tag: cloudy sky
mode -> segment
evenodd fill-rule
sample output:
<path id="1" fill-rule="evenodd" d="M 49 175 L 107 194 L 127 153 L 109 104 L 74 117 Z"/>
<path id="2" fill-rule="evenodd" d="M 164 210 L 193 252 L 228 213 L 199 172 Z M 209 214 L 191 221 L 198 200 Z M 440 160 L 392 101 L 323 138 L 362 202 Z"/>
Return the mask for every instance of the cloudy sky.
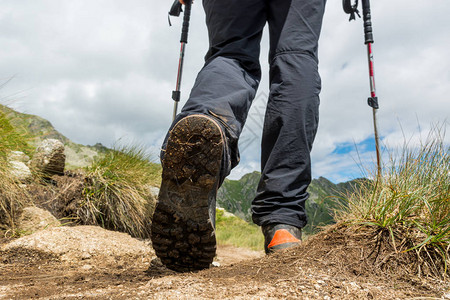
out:
<path id="1" fill-rule="evenodd" d="M 0 102 L 20 111 L 45 117 L 62 133 L 77 143 L 113 145 L 119 140 L 123 143 L 139 143 L 147 146 L 157 161 L 160 144 L 171 121 L 173 104 L 170 96 L 175 84 L 178 60 L 181 19 L 172 18 L 173 27 L 168 27 L 167 12 L 173 1 L 137 0 L 2 0 L 0 10 L 0 84 L 4 84 L 0 91 Z M 376 86 L 381 105 L 377 115 L 383 148 L 392 149 L 407 140 L 412 145 L 425 138 L 433 124 L 449 124 L 450 108 L 450 21 L 450 4 L 448 0 L 419 1 L 403 0 L 375 0 L 372 5 Z M 363 28 L 361 18 L 351 24 L 342 10 L 341 1 L 331 0 L 327 4 L 319 51 L 322 84 L 320 125 L 313 151 L 313 177 L 325 176 L 336 183 L 361 176 L 360 168 L 370 168 L 375 159 L 374 152 L 372 112 L 366 103 L 369 91 L 366 49 L 363 43 Z M 241 164 L 233 172 L 230 178 L 238 178 L 247 172 L 259 169 L 259 149 L 262 119 L 268 88 L 267 64 L 268 40 L 265 33 L 262 43 L 261 61 L 264 75 L 241 140 Z M 189 40 L 186 51 L 182 91 L 183 104 L 203 63 L 208 44 L 201 1 L 197 0 L 193 7 Z M 450 143 L 449 133 L 445 142 Z"/>

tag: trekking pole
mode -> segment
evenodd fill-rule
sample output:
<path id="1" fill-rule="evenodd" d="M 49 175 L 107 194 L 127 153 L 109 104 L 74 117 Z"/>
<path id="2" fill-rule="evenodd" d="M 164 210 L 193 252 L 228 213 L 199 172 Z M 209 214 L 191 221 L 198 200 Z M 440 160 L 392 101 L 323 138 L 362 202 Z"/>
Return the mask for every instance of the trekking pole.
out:
<path id="1" fill-rule="evenodd" d="M 362 0 L 363 16 L 365 43 L 367 46 L 367 50 L 369 70 L 370 90 L 371 95 L 368 99 L 368 105 L 372 107 L 374 131 L 376 151 L 377 163 L 377 179 L 380 179 L 382 174 L 381 159 L 379 143 L 379 139 L 377 121 L 376 115 L 379 108 L 378 99 L 376 95 L 374 72 L 374 61 L 372 49 L 372 44 L 374 43 L 372 29 L 371 17 L 370 4 L 369 0 Z M 355 0 L 355 4 L 351 4 L 351 0 L 343 0 L 343 6 L 345 13 L 350 14 L 350 18 L 349 21 L 356 19 L 355 14 L 360 17 L 358 9 L 358 0 Z"/>
<path id="2" fill-rule="evenodd" d="M 191 10 L 192 0 L 184 0 L 185 6 L 181 36 L 180 42 L 181 44 L 180 54 L 178 68 L 176 85 L 176 89 L 172 93 L 172 98 L 174 101 L 173 118 L 173 122 L 177 114 L 178 106 L 178 102 L 180 101 L 181 93 L 180 89 L 182 76 L 183 66 L 184 60 L 185 48 L 188 41 L 188 35 L 189 25 Z M 182 9 L 182 5 L 179 0 L 175 0 L 168 14 L 174 16 L 179 16 Z M 169 23 L 170 25 L 170 18 Z"/>

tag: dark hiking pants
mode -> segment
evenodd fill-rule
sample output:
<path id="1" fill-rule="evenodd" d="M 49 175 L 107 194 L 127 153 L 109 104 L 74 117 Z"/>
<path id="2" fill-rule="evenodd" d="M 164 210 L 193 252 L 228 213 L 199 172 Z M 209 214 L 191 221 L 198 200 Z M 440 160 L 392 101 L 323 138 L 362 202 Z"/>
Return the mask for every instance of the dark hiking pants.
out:
<path id="1" fill-rule="evenodd" d="M 188 101 L 174 123 L 188 115 L 201 113 L 214 117 L 222 126 L 227 137 L 224 161 L 222 168 L 222 181 L 239 162 L 238 139 L 244 125 L 249 109 L 258 87 L 261 75 L 259 60 L 261 37 L 266 21 L 269 25 L 270 43 L 269 61 L 270 65 L 270 93 L 265 118 L 262 141 L 262 155 L 261 159 L 262 175 L 258 188 L 257 195 L 252 204 L 253 221 L 260 226 L 276 223 L 281 223 L 301 227 L 306 226 L 305 202 L 309 196 L 306 190 L 311 180 L 311 170 L 310 153 L 318 124 L 319 93 L 321 88 L 317 55 L 318 42 L 326 0 L 203 0 L 209 36 L 210 48 L 206 56 L 206 63 L 198 75 Z"/>

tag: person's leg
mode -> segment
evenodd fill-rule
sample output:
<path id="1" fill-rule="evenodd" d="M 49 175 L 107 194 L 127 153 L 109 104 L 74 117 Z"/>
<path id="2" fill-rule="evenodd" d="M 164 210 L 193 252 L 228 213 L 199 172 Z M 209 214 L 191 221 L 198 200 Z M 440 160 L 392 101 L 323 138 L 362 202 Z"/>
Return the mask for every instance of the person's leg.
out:
<path id="1" fill-rule="evenodd" d="M 239 162 L 238 140 L 247 117 L 248 111 L 257 91 L 261 75 L 259 60 L 260 44 L 263 29 L 266 22 L 266 7 L 265 0 L 229 0 L 225 1 L 203 0 L 209 37 L 210 48 L 205 58 L 205 65 L 198 75 L 188 100 L 181 112 L 176 118 L 175 123 L 190 114 L 205 114 L 216 119 L 222 126 L 227 138 L 224 168 L 222 172 L 222 181 Z"/>
<path id="2" fill-rule="evenodd" d="M 196 114 L 203 114 L 213 118 L 220 124 L 225 134 L 226 138 L 223 161 L 221 171 L 221 182 L 239 162 L 238 140 L 246 119 L 248 111 L 257 89 L 259 82 L 253 78 L 245 71 L 237 60 L 224 57 L 217 57 L 203 68 L 198 75 L 189 99 L 179 115 L 177 116 L 174 124 L 189 115 Z"/>
<path id="3" fill-rule="evenodd" d="M 210 49 L 207 55 L 205 66 L 199 74 L 188 101 L 176 119 L 169 132 L 161 155 L 163 170 L 161 187 L 152 223 L 152 241 L 156 254 L 166 266 L 177 271 L 186 271 L 207 268 L 215 255 L 216 244 L 214 227 L 216 191 L 224 178 L 239 161 L 237 142 L 259 83 L 259 44 L 265 21 L 265 0 L 231 0 L 225 1 L 203 0 L 210 41 Z"/>
<path id="4" fill-rule="evenodd" d="M 262 175 L 257 194 L 252 204 L 253 221 L 258 225 L 263 226 L 279 224 L 285 224 L 300 228 L 306 226 L 305 202 L 308 197 L 307 188 L 311 180 L 311 168 L 310 153 L 318 124 L 319 93 L 321 88 L 321 84 L 318 69 L 317 50 L 325 4 L 325 0 L 270 0 L 269 26 L 271 43 L 270 54 L 270 94 L 266 112 L 262 143 Z"/>

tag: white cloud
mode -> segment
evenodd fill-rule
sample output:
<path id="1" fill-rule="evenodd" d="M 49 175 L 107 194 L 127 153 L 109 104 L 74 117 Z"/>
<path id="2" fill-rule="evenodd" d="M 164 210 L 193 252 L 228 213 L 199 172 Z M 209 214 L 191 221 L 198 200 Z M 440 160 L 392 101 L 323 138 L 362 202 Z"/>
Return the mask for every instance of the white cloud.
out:
<path id="1" fill-rule="evenodd" d="M 260 163 L 257 161 L 245 161 L 232 170 L 230 174 L 227 178 L 230 179 L 234 180 L 238 180 L 244 176 L 244 175 L 260 169 Z"/>

